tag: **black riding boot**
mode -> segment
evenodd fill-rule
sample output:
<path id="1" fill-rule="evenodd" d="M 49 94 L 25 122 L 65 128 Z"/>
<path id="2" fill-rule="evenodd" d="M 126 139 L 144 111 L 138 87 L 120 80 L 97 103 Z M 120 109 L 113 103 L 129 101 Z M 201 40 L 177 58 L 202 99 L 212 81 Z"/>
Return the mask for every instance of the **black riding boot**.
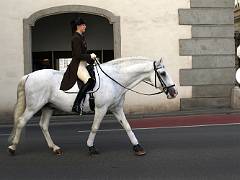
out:
<path id="1" fill-rule="evenodd" d="M 81 102 L 86 95 L 86 93 L 90 90 L 94 88 L 94 79 L 90 78 L 89 78 L 86 84 L 83 85 L 79 91 L 73 105 L 72 110 L 73 112 L 80 113 L 81 111 Z"/>

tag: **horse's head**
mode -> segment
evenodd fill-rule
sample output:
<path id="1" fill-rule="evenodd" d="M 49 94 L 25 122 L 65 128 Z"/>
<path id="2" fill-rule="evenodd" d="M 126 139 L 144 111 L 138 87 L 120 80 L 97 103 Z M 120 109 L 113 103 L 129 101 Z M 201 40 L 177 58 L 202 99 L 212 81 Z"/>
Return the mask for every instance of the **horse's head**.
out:
<path id="1" fill-rule="evenodd" d="M 164 65 L 163 66 L 162 59 L 161 60 L 155 61 L 153 65 L 154 67 L 154 73 L 151 77 L 150 81 L 155 85 L 155 87 L 160 89 L 166 93 L 168 99 L 171 99 L 176 97 L 178 93 L 174 83 L 172 79 L 168 73 L 167 72 Z"/>

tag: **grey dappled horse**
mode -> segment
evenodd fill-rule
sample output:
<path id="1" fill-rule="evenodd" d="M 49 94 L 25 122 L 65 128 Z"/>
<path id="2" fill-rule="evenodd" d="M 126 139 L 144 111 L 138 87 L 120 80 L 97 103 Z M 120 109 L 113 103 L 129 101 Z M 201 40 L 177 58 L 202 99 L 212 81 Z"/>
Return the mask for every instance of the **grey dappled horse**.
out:
<path id="1" fill-rule="evenodd" d="M 145 152 L 138 142 L 126 118 L 123 110 L 123 106 L 126 92 L 134 87 L 142 81 L 148 81 L 157 88 L 165 92 L 169 99 L 176 97 L 177 91 L 171 78 L 167 72 L 161 60 L 155 61 L 151 59 L 140 57 L 130 57 L 128 58 L 121 58 L 103 64 L 99 67 L 95 65 L 96 83 L 94 90 L 92 91 L 98 90 L 94 93 L 95 101 L 95 114 L 92 126 L 87 142 L 87 146 L 89 147 L 90 153 L 94 154 L 98 153 L 94 146 L 94 140 L 98 129 L 103 118 L 108 110 L 110 110 L 125 130 L 134 148 L 135 153 L 142 156 Z M 48 129 L 50 117 L 51 117 L 55 108 L 67 112 L 71 112 L 73 103 L 77 93 L 69 93 L 59 90 L 60 84 L 63 76 L 63 72 L 50 69 L 45 69 L 36 71 L 22 77 L 18 85 L 17 96 L 17 102 L 14 114 L 14 125 L 10 140 L 11 145 L 8 147 L 11 154 L 15 153 L 17 145 L 19 142 L 22 129 L 34 114 L 40 110 L 43 110 L 39 124 L 41 128 L 48 145 L 55 153 L 60 154 L 62 153 L 60 147 L 55 144 L 50 136 Z M 86 112 L 90 111 L 88 100 L 89 98 L 88 94 L 84 103 L 83 110 Z M 102 72 L 100 69 L 101 66 Z"/>

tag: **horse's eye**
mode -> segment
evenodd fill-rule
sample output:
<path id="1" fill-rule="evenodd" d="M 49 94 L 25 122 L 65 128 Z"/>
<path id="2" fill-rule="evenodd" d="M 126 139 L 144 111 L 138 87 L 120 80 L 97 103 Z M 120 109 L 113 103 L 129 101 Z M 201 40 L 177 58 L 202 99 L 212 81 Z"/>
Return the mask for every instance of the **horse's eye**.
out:
<path id="1" fill-rule="evenodd" d="M 164 76 L 166 75 L 166 72 L 164 71 L 160 73 L 163 77 Z"/>

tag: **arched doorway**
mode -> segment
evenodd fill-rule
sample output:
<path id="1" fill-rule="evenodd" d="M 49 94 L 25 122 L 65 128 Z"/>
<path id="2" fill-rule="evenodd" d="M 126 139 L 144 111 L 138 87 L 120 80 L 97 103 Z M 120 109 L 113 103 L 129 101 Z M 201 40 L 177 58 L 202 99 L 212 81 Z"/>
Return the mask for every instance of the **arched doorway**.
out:
<path id="1" fill-rule="evenodd" d="M 90 14 L 68 13 L 53 15 L 41 18 L 35 22 L 35 26 L 32 29 L 32 63 L 33 71 L 46 68 L 61 70 L 65 69 L 71 60 L 71 31 L 70 22 L 74 19 L 79 16 L 83 18 L 87 25 L 87 30 L 85 34 L 87 39 L 88 49 L 89 53 L 95 53 L 102 63 L 114 59 L 113 34 L 113 28 L 107 19 L 103 17 Z"/>
<path id="2" fill-rule="evenodd" d="M 62 54 L 67 57 L 70 49 L 66 45 L 65 49 L 61 49 L 65 47 L 58 46 L 59 50 L 63 51 L 58 54 L 54 54 L 54 51 L 58 51 L 58 49 L 51 50 L 51 47 L 47 50 L 44 44 L 49 43 L 48 46 L 54 47 L 54 40 L 46 41 L 39 45 L 36 44 L 37 39 L 37 35 L 33 33 L 38 33 L 37 30 L 38 23 L 49 23 L 53 20 L 50 19 L 54 16 L 60 20 L 65 18 L 66 21 L 71 18 L 80 14 L 81 15 L 85 16 L 85 18 L 90 19 L 97 22 L 97 24 L 106 21 L 112 26 L 112 50 L 115 59 L 121 56 L 121 48 L 120 25 L 120 17 L 116 16 L 112 13 L 106 10 L 94 7 L 85 6 L 77 5 L 68 5 L 66 6 L 60 6 L 42 10 L 37 12 L 32 15 L 27 19 L 24 19 L 24 73 L 26 74 L 33 71 L 33 65 L 32 60 L 33 58 L 32 53 L 37 50 L 45 52 L 45 49 L 48 54 L 50 49 L 51 54 L 49 59 L 51 59 L 50 63 L 54 66 L 58 66 L 54 59 Z M 96 44 L 92 43 L 94 40 L 90 40 L 90 49 L 94 51 L 96 50 L 96 53 L 102 57 L 104 55 L 103 49 L 99 49 L 100 45 L 96 46 Z M 62 32 L 63 34 L 70 30 L 69 25 L 66 31 Z M 88 29 L 92 29 L 89 33 L 93 30 L 92 27 Z M 94 27 L 97 28 L 97 26 Z M 101 51 L 101 53 L 98 52 Z"/>

